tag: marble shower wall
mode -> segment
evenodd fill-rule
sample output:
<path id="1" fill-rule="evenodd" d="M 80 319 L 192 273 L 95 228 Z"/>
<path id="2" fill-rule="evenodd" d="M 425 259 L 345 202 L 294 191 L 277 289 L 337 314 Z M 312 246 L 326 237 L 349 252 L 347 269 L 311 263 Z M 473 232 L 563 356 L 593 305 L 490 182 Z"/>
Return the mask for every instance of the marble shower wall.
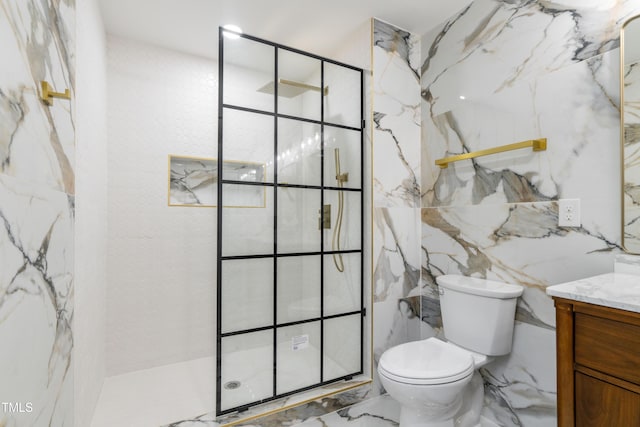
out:
<path id="1" fill-rule="evenodd" d="M 420 146 L 418 142 L 420 127 L 420 76 L 419 72 L 420 44 L 418 37 L 382 21 L 373 19 L 373 118 L 374 156 L 373 160 L 374 174 L 373 179 L 375 207 L 418 207 L 420 194 Z"/>
<path id="2" fill-rule="evenodd" d="M 45 2 L 9 0 L 2 2 L 0 9 L 0 42 L 3 58 L 0 68 L 0 380 L 0 425 L 10 427 L 40 425 L 73 426 L 73 336 L 72 332 L 73 306 L 74 198 L 74 163 L 75 141 L 73 101 L 56 100 L 50 108 L 39 100 L 40 80 L 47 80 L 58 92 L 68 88 L 74 90 L 75 0 Z"/>
<path id="3" fill-rule="evenodd" d="M 420 338 L 420 222 L 419 218 L 420 198 L 420 80 L 419 69 L 420 45 L 418 37 L 384 22 L 373 19 L 373 33 L 372 84 L 374 93 L 372 98 L 373 214 L 373 335 L 375 393 L 382 391 L 377 381 L 376 363 L 384 351 L 392 346 Z"/>
<path id="4" fill-rule="evenodd" d="M 620 251 L 619 138 L 619 95 L 618 30 L 624 20 L 640 10 L 629 1 L 558 2 L 477 0 L 422 38 L 422 148 L 421 152 L 422 250 L 422 319 L 437 331 L 441 328 L 435 276 L 451 273 L 477 276 L 525 285 L 525 292 L 519 302 L 513 352 L 483 369 L 486 395 L 485 415 L 504 426 L 555 426 L 555 328 L 553 301 L 544 293 L 547 286 L 613 270 L 614 257 Z M 542 137 L 548 138 L 548 151 L 521 150 L 459 162 L 440 170 L 433 162 L 442 157 Z M 558 199 L 580 198 L 582 213 L 582 227 L 558 227 Z"/>

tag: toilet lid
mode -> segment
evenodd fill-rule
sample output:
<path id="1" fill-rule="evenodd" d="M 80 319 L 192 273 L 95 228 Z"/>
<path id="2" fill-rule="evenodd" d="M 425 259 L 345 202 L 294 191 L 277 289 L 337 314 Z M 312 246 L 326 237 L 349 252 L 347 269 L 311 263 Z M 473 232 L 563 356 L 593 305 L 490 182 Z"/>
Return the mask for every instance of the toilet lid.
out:
<path id="1" fill-rule="evenodd" d="M 470 353 L 462 349 L 435 338 L 430 338 L 425 340 L 411 342 L 399 345 L 388 350 L 381 357 L 378 367 L 381 374 L 396 381 L 414 384 L 442 384 L 457 381 L 473 374 L 474 368 L 473 358 Z"/>

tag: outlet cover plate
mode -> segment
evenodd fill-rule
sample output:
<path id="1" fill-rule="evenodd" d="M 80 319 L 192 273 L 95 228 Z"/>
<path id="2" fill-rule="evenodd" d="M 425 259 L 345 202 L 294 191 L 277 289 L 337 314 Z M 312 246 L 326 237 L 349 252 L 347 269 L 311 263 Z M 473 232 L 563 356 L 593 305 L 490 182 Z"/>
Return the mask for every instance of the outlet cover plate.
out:
<path id="1" fill-rule="evenodd" d="M 559 207 L 558 218 L 558 225 L 565 227 L 581 227 L 581 220 L 580 199 L 560 199 L 558 202 Z"/>

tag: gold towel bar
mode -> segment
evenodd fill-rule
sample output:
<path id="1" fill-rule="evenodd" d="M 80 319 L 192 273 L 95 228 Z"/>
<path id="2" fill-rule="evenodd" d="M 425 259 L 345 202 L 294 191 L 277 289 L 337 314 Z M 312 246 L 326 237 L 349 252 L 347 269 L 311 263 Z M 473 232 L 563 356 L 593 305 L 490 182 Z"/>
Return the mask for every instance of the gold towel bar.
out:
<path id="1" fill-rule="evenodd" d="M 44 103 L 50 107 L 53 103 L 53 98 L 67 99 L 71 100 L 70 90 L 66 88 L 64 93 L 54 92 L 51 87 L 47 81 L 41 81 L 41 88 L 42 92 L 41 97 Z"/>
<path id="2" fill-rule="evenodd" d="M 447 168 L 449 163 L 488 155 L 524 148 L 532 147 L 534 151 L 544 151 L 547 147 L 547 142 L 546 138 L 539 138 L 541 139 L 530 140 L 506 145 L 483 150 L 476 151 L 448 157 L 436 160 L 435 164 L 440 166 L 440 168 Z"/>

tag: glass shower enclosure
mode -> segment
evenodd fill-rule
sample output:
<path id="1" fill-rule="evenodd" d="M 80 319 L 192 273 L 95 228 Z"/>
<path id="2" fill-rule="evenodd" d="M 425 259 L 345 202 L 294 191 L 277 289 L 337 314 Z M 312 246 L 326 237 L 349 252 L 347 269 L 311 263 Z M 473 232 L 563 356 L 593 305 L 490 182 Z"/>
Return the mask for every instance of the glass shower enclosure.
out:
<path id="1" fill-rule="evenodd" d="M 330 383 L 351 378 L 363 372 L 363 324 L 365 313 L 363 291 L 363 70 L 344 64 L 244 34 L 237 34 L 221 28 L 219 39 L 219 80 L 218 153 L 217 214 L 217 379 L 216 414 L 222 415 Z"/>

